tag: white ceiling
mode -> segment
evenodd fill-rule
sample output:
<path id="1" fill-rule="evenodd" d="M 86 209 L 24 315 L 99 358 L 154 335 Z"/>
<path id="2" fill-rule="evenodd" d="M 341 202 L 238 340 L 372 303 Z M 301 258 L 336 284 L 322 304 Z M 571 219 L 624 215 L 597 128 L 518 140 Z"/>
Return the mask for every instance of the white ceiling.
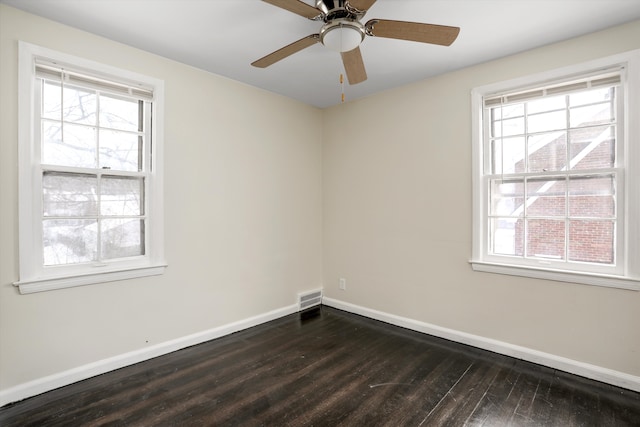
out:
<path id="1" fill-rule="evenodd" d="M 343 70 L 339 54 L 317 44 L 264 69 L 252 67 L 251 62 L 298 39 L 318 32 L 320 24 L 258 0 L 0 0 L 0 2 L 44 17 L 220 75 L 293 98 L 318 107 L 327 107 L 341 102 L 340 74 Z M 362 22 L 375 18 L 402 20 L 461 27 L 460 35 L 451 47 L 446 47 L 399 40 L 367 37 L 360 47 L 369 79 L 357 85 L 345 85 L 346 99 L 352 100 L 450 71 L 610 27 L 640 18 L 640 0 L 378 0 L 370 9 Z M 315 0 L 304 0 L 309 4 L 315 5 Z"/>

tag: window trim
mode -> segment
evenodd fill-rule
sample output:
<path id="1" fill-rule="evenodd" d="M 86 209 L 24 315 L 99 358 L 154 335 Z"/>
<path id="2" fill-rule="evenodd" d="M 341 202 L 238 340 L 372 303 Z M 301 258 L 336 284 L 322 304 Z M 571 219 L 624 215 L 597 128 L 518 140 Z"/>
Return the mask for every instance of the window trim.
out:
<path id="1" fill-rule="evenodd" d="M 557 281 L 634 290 L 640 290 L 640 221 L 636 220 L 640 217 L 640 120 L 629 120 L 640 115 L 640 50 L 635 50 L 579 64 L 473 88 L 471 93 L 472 155 L 472 255 L 469 261 L 474 271 L 486 272 Z M 624 156 L 622 160 L 624 171 L 624 197 L 621 205 L 624 213 L 623 224 L 625 237 L 624 252 L 618 259 L 623 263 L 620 273 L 610 274 L 598 272 L 583 272 L 558 268 L 547 268 L 509 262 L 510 257 L 488 254 L 487 195 L 488 191 L 485 185 L 484 168 L 486 152 L 484 147 L 483 108 L 483 97 L 503 92 L 524 90 L 536 86 L 542 86 L 609 69 L 622 66 L 625 70 L 620 88 L 624 93 L 624 112 L 620 119 L 624 137 L 618 143 L 624 144 Z"/>
<path id="2" fill-rule="evenodd" d="M 164 258 L 163 166 L 164 82 L 161 80 L 24 42 L 19 40 L 18 109 L 19 246 L 19 281 L 14 283 L 23 294 L 163 274 L 167 265 Z M 146 89 L 153 88 L 152 131 L 153 154 L 150 161 L 147 207 L 149 211 L 146 225 L 147 253 L 143 256 L 106 263 L 90 263 L 79 265 L 44 267 L 38 255 L 42 253 L 40 234 L 42 201 L 41 182 L 41 162 L 35 157 L 39 152 L 34 111 L 36 70 L 36 61 L 46 61 L 67 65 L 76 70 L 88 70 L 93 75 L 130 83 Z"/>

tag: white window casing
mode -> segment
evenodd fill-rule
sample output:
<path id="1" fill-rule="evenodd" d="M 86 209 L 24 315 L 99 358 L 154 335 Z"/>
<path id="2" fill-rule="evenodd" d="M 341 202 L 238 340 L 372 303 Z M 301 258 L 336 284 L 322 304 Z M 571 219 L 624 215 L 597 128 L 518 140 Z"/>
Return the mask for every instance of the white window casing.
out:
<path id="1" fill-rule="evenodd" d="M 22 294 L 162 274 L 166 266 L 164 255 L 163 192 L 163 143 L 164 83 L 160 80 L 20 41 L 19 46 L 19 84 L 18 89 L 19 133 L 19 281 L 14 283 Z M 57 125 L 56 119 L 47 118 L 42 106 L 45 82 L 55 89 L 58 84 L 61 95 L 66 87 L 78 88 L 94 96 L 96 106 L 95 123 L 81 126 L 66 121 L 62 107 L 59 122 L 60 130 L 74 126 L 82 132 L 94 133 L 97 142 L 105 135 L 123 135 L 138 143 L 138 169 L 103 166 L 99 159 L 104 148 L 98 145 L 93 149 L 94 165 L 46 163 L 43 153 L 44 129 L 47 121 Z M 46 250 L 55 252 L 55 248 L 45 248 L 44 224 L 57 221 L 95 221 L 97 239 L 96 248 L 98 255 L 93 259 L 58 263 L 47 261 Z M 48 217 L 46 210 L 53 206 L 57 209 L 77 200 L 60 197 L 49 200 L 44 183 L 61 186 L 65 179 L 87 178 L 98 183 L 92 189 L 99 201 L 90 214 L 71 214 L 67 217 Z M 137 109 L 140 129 L 114 130 L 100 124 L 100 99 L 123 103 Z M 109 254 L 110 244 L 106 225 L 101 233 L 99 224 L 116 224 L 118 220 L 139 225 L 139 253 Z M 124 183 L 138 188 L 137 212 L 122 214 L 109 213 L 108 196 L 126 206 L 118 197 L 118 185 Z M 115 188 L 115 193 L 107 193 L 108 188 Z"/>
<path id="2" fill-rule="evenodd" d="M 486 272 L 634 290 L 640 290 L 640 119 L 640 49 L 590 62 L 475 88 L 472 92 L 472 134 L 473 236 L 471 264 L 474 270 Z M 601 125 L 603 138 L 613 139 L 615 163 L 608 166 L 574 167 L 598 145 L 598 138 L 572 152 L 570 134 L 584 129 L 579 125 L 571 124 L 571 115 L 581 107 L 572 107 L 568 99 L 601 88 L 602 92 L 612 88 L 611 103 L 614 119 L 588 126 L 595 132 Z M 611 182 L 612 213 L 610 217 L 581 217 L 582 213 L 570 213 L 573 201 L 570 185 L 589 179 L 598 179 Z M 610 260 L 593 260 L 574 255 L 581 244 L 580 234 L 570 234 L 584 224 L 611 224 L 610 246 L 613 252 Z M 564 166 L 549 169 L 530 167 L 534 162 L 532 153 L 561 133 L 566 153 Z M 558 234 L 558 247 L 564 245 L 563 252 L 554 256 L 533 251 L 538 244 L 533 230 L 547 232 L 556 223 L 564 232 Z M 552 212 L 550 208 L 530 208 L 540 197 L 552 202 L 553 195 L 543 193 L 558 182 L 556 194 L 562 213 Z M 566 121 L 565 127 L 549 128 L 559 131 L 535 131 L 534 122 L 555 120 L 559 123 Z M 566 97 L 564 106 L 535 111 L 533 107 L 538 100 L 551 103 Z M 500 213 L 496 201 L 504 196 L 512 210 Z M 514 146 L 520 143 L 522 148 L 508 148 L 518 153 L 505 162 L 510 153 L 505 150 L 507 140 Z M 504 126 L 513 116 L 513 130 L 510 135 Z M 513 190 L 508 194 L 501 192 L 501 185 Z M 535 140 L 544 140 L 546 132 L 550 136 L 536 147 Z M 555 142 L 554 148 L 562 147 L 561 143 Z M 544 225 L 536 229 L 533 224 Z"/>

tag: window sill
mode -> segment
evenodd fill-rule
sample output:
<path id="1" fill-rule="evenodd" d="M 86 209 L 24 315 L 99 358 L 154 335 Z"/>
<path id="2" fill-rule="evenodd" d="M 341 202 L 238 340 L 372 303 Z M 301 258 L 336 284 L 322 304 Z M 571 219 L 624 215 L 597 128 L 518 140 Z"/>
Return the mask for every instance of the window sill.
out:
<path id="1" fill-rule="evenodd" d="M 65 277 L 60 277 L 39 279 L 15 282 L 14 285 L 18 287 L 21 294 L 27 294 L 94 284 L 130 279 L 163 274 L 167 265 L 156 265 L 154 266 L 115 271 Z"/>
<path id="2" fill-rule="evenodd" d="M 517 266 L 473 260 L 470 261 L 474 271 L 486 272 L 516 276 L 581 284 L 614 288 L 637 291 L 640 291 L 640 280 L 626 277 L 567 271 L 556 271 Z"/>

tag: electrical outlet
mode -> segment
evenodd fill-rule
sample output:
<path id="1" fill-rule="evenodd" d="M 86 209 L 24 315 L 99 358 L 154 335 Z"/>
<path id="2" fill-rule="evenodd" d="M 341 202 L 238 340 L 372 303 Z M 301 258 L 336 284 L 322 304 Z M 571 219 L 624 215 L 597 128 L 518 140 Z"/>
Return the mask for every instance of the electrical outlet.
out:
<path id="1" fill-rule="evenodd" d="M 346 290 L 346 279 L 344 278 L 340 278 L 339 281 L 339 289 L 344 290 Z"/>

